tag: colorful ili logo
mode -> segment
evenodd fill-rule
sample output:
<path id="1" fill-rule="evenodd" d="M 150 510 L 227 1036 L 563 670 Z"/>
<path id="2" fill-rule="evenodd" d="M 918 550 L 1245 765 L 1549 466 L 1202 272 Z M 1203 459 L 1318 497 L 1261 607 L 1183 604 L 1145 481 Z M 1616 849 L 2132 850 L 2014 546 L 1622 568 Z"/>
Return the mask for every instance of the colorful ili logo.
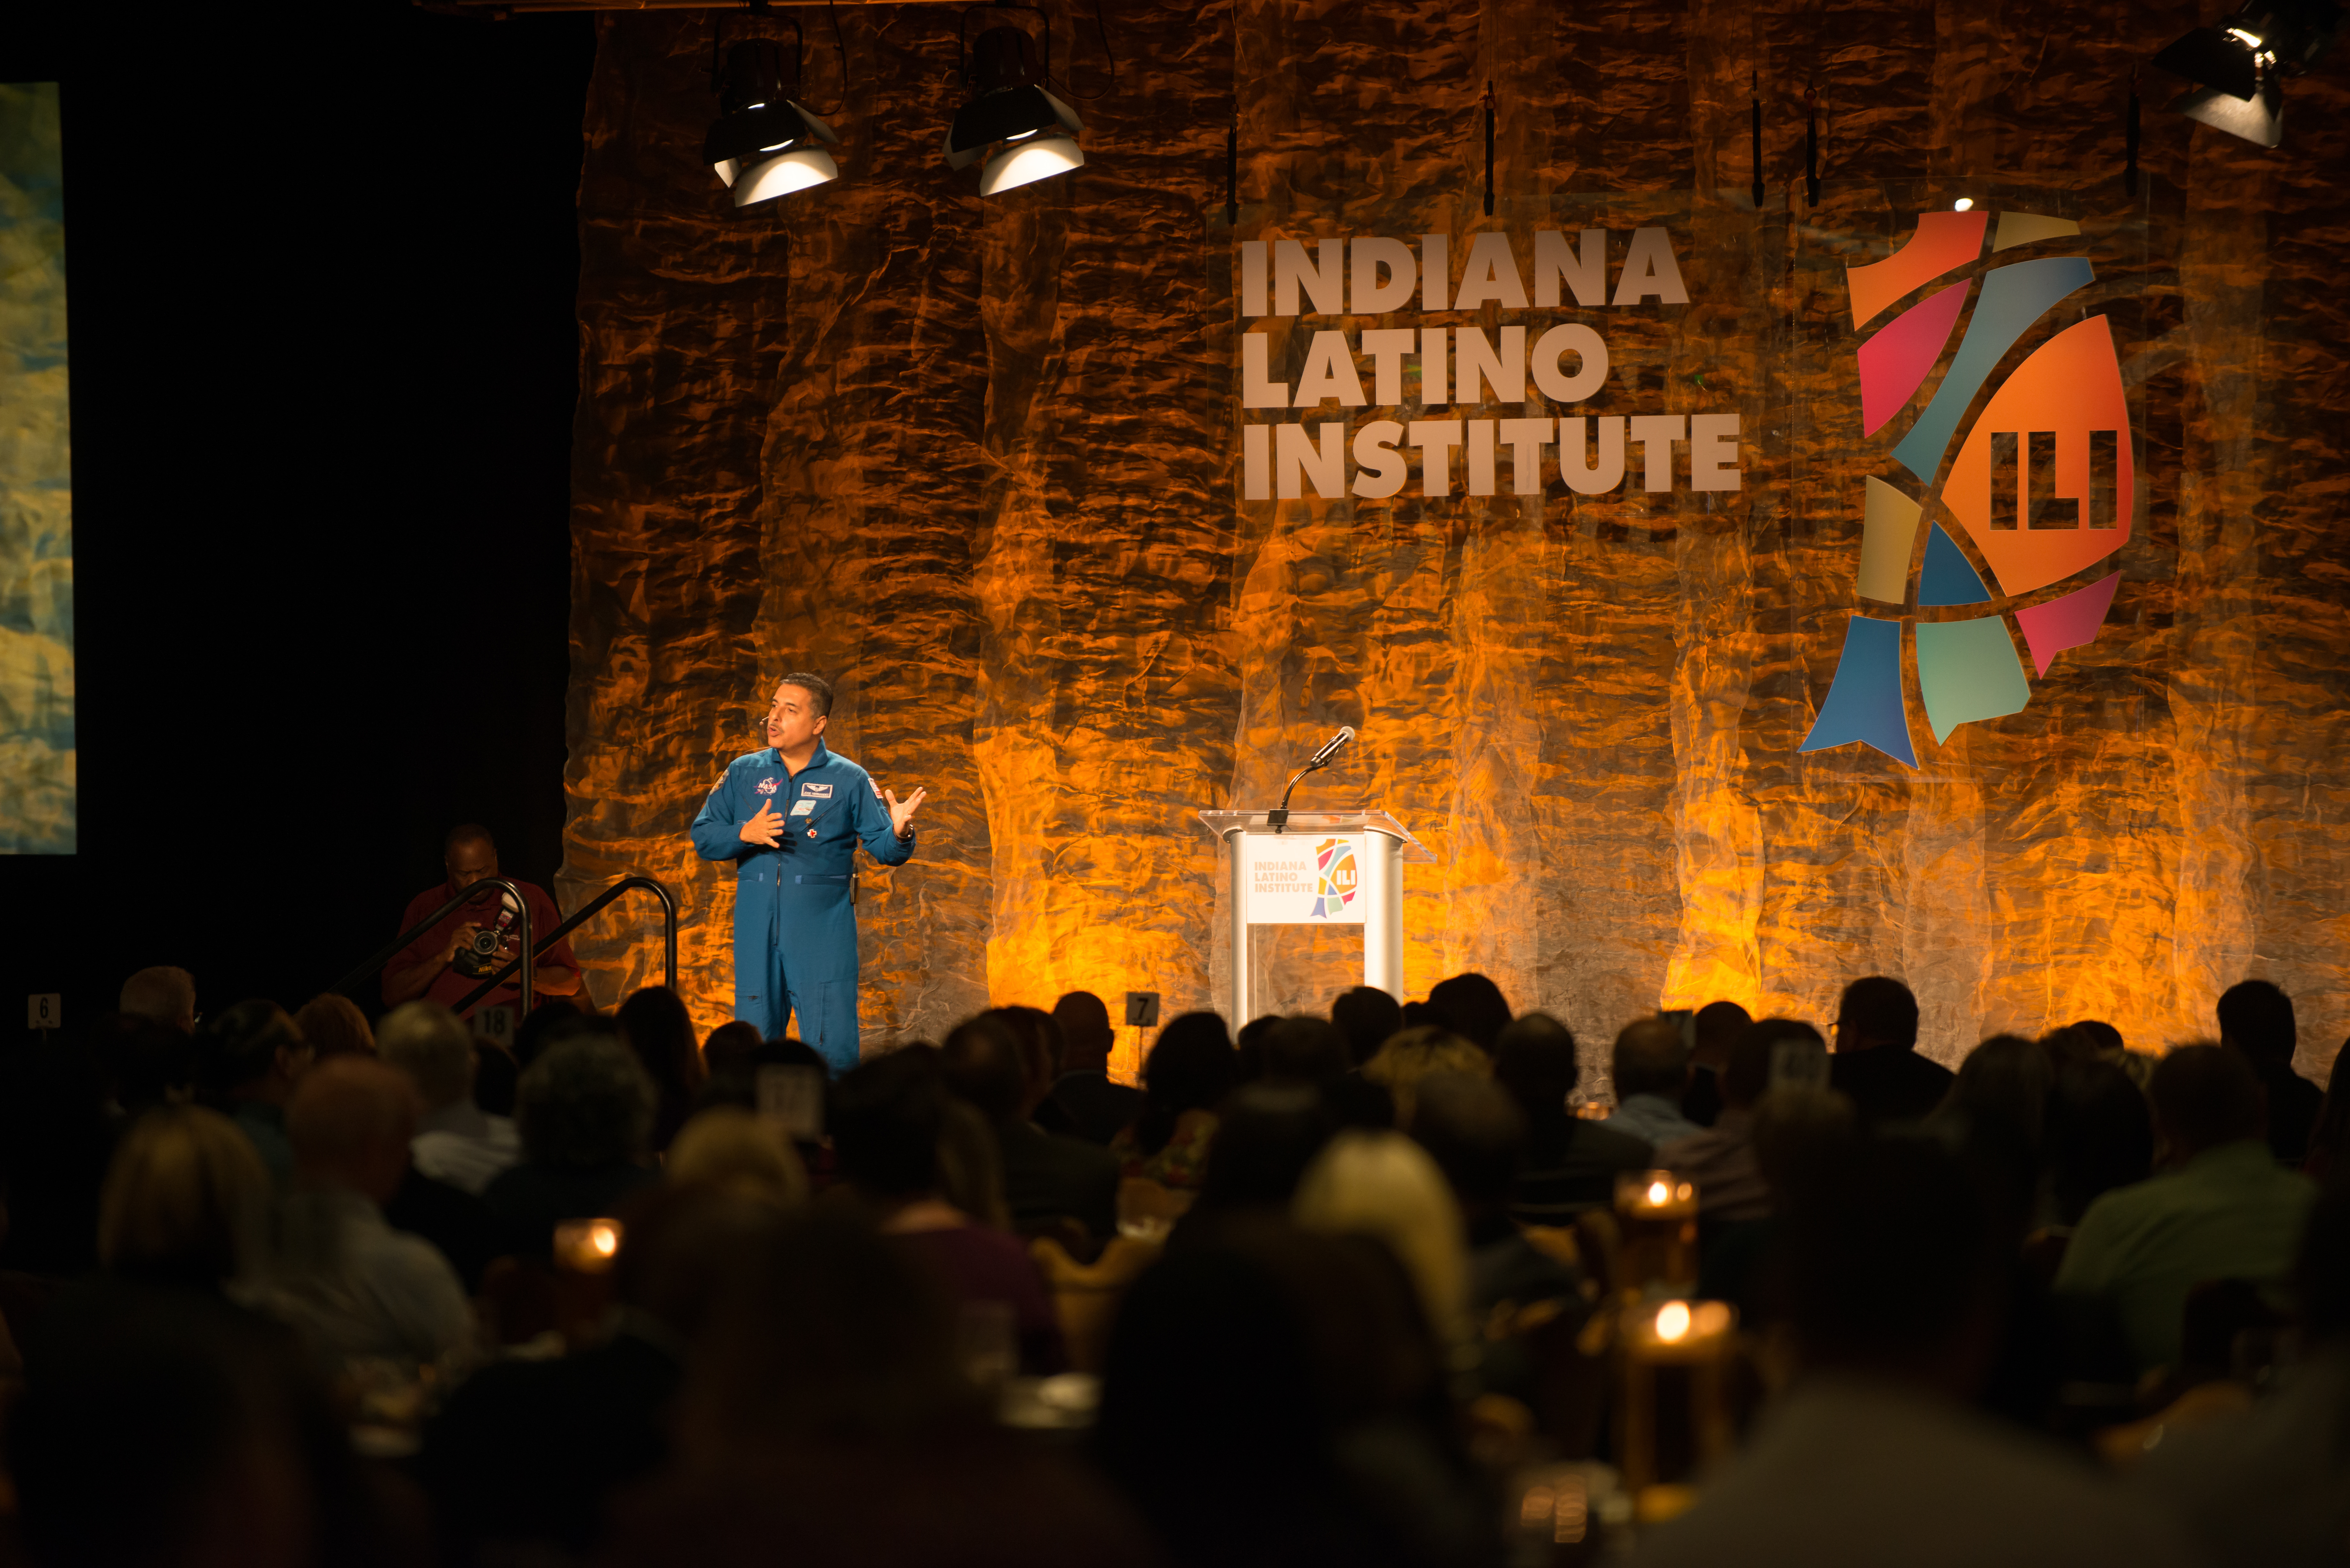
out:
<path id="1" fill-rule="evenodd" d="M 1967 410 L 2009 348 L 2041 317 L 2095 280 L 2086 256 L 2054 254 L 1997 266 L 1925 295 L 1858 346 L 1864 434 L 1876 435 L 1908 407 L 1955 332 L 1971 290 L 1977 295 L 1962 339 L 1933 395 L 1889 453 L 1902 473 L 1866 479 L 1857 596 L 1895 608 L 1893 615 L 1853 613 L 1828 694 L 1801 750 L 1807 753 L 1860 742 L 1916 768 L 1902 671 L 1905 641 L 1910 645 L 1928 726 L 1939 745 L 1960 724 L 2021 711 L 2031 695 L 2009 623 L 2019 628 L 2035 673 L 2044 678 L 2058 653 L 2093 641 L 2114 598 L 2119 570 L 2069 583 L 2116 552 L 2129 537 L 2133 507 L 2133 452 L 2120 370 L 2106 318 L 2093 315 L 2054 335 L 2000 384 L 1961 442 L 1937 492 L 1935 482 Z M 1917 233 L 1887 260 L 1847 270 L 1854 327 L 1862 329 L 1905 296 L 1981 254 L 1990 213 L 1934 212 L 1921 215 Z M 2074 221 L 2014 212 L 2000 214 L 1991 251 L 2080 234 Z M 1926 517 L 1935 505 L 1960 531 Z M 1988 612 L 1946 616 L 1932 612 L 1977 607 Z M 1912 578 L 1922 528 L 1924 555 Z"/>
<path id="2" fill-rule="evenodd" d="M 1317 884 L 1315 899 L 1307 919 L 1323 919 L 1337 913 L 1357 896 L 1357 868 L 1352 840 L 1342 838 L 1324 839 L 1315 849 Z"/>

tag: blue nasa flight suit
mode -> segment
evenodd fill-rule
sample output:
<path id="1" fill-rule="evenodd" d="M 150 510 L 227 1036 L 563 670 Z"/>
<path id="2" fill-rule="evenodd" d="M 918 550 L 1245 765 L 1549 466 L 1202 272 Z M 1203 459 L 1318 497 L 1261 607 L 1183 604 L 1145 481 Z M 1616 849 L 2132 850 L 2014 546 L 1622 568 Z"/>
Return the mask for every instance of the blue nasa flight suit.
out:
<path id="1" fill-rule="evenodd" d="M 852 865 L 858 839 L 879 863 L 894 866 L 910 859 L 914 843 L 893 833 L 889 812 L 864 768 L 826 748 L 819 739 L 809 765 L 794 777 L 772 746 L 733 760 L 690 829 L 694 848 L 705 858 L 737 862 L 735 911 L 736 1017 L 754 1023 L 767 1039 L 782 1037 L 787 1020 L 797 1015 L 801 1038 L 822 1055 L 836 1076 L 859 1060 L 857 996 L 858 950 L 851 891 Z M 738 829 L 771 800 L 785 825 L 775 848 L 745 843 Z"/>

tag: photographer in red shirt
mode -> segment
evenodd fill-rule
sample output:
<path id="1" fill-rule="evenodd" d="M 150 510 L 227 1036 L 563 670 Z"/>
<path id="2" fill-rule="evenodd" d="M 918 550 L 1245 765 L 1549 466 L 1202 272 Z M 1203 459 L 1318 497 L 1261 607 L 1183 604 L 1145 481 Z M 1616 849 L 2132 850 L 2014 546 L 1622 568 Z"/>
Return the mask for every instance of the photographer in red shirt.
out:
<path id="1" fill-rule="evenodd" d="M 471 952 L 476 933 L 497 926 L 504 889 L 484 887 L 480 898 L 456 909 L 390 961 L 383 971 L 382 996 L 388 1007 L 422 997 L 451 1007 L 520 953 L 520 920 L 513 919 L 494 959 L 476 960 Z M 408 929 L 463 889 L 500 875 L 495 846 L 486 828 L 467 823 L 452 829 L 444 844 L 445 884 L 419 893 L 409 905 L 399 929 Z M 567 938 L 543 953 L 532 975 L 535 992 L 541 996 L 573 996 L 583 988 L 579 966 Z M 549 896 L 535 884 L 514 879 L 527 905 L 535 943 L 561 922 L 561 914 Z M 515 977 L 506 981 L 467 1012 L 488 1006 L 516 1007 L 520 995 Z"/>

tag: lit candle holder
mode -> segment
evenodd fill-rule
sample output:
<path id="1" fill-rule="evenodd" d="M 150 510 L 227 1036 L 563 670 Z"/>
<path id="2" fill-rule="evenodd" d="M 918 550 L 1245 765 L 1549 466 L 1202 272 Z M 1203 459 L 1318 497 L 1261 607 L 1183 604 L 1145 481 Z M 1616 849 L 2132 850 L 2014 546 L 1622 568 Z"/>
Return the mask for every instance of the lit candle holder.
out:
<path id="1" fill-rule="evenodd" d="M 1694 1286 L 1697 1276 L 1697 1185 L 1666 1168 L 1620 1173 L 1616 1180 L 1616 1209 L 1622 1233 L 1617 1260 L 1617 1283 L 1623 1288 L 1638 1291 L 1659 1285 L 1681 1291 Z"/>
<path id="2" fill-rule="evenodd" d="M 1687 1394 L 1689 1428 L 1696 1464 L 1702 1466 L 1728 1454 L 1732 1441 L 1724 1376 L 1734 1349 L 1735 1311 L 1724 1302 L 1669 1299 L 1627 1304 L 1620 1323 L 1622 1385 L 1621 1461 L 1627 1490 L 1636 1497 L 1660 1481 L 1658 1409 L 1659 1374 L 1668 1368 L 1686 1368 L 1671 1381 Z"/>
<path id="3" fill-rule="evenodd" d="M 553 1255 L 558 1266 L 578 1273 L 601 1274 L 612 1269 L 624 1238 L 624 1228 L 620 1221 L 608 1218 L 559 1221 L 555 1228 Z"/>

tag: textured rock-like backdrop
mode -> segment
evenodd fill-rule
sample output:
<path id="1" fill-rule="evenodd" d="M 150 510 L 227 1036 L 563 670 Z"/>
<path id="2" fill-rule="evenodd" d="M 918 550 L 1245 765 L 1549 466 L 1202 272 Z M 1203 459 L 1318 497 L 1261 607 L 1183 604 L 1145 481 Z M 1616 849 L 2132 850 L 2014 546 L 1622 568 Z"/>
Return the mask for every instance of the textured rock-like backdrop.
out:
<path id="1" fill-rule="evenodd" d="M 931 789 L 916 860 L 868 874 L 862 905 L 867 1048 L 931 1036 L 982 1002 L 1157 989 L 1170 1012 L 1210 1003 L 1222 967 L 1218 860 L 1196 809 L 1270 803 L 1294 758 L 1342 722 L 1365 737 L 1312 798 L 1393 808 L 1440 857 L 1409 873 L 1407 986 L 1473 966 L 1598 1045 L 1635 1012 L 1725 997 L 1825 1021 L 1842 979 L 1873 970 L 1906 975 L 1927 1007 L 1926 1048 L 1951 1059 L 1983 1033 L 2103 1015 L 2146 1046 L 2206 1032 L 2220 988 L 2264 973 L 2299 999 L 2305 1072 L 2323 1068 L 2350 1022 L 2345 729 L 2345 244 L 2350 244 L 2350 60 L 2293 85 L 2289 145 L 2266 154 L 2166 114 L 2150 78 L 2138 195 L 2120 181 L 2130 68 L 2196 18 L 2186 5 L 1688 5 L 1108 3 L 1114 89 L 1086 14 L 1054 13 L 1055 73 L 1088 94 L 1086 169 L 985 202 L 937 156 L 956 95 L 953 7 L 843 5 L 847 85 L 823 12 L 810 9 L 806 94 L 845 136 L 838 182 L 738 214 L 697 155 L 709 116 L 710 16 L 668 13 L 605 21 L 586 126 L 567 907 L 631 869 L 681 889 L 681 984 L 705 1025 L 730 1006 L 730 878 L 692 857 L 682 830 L 785 670 L 824 670 L 841 689 L 829 739 L 889 785 Z M 1851 607 L 1860 480 L 1884 459 L 1860 434 L 1843 276 L 1957 193 L 2080 218 L 2133 399 L 2141 492 L 2119 594 L 2096 644 L 2062 657 L 2022 714 L 1962 728 L 1912 772 L 1861 747 L 1800 756 Z M 1616 373 L 1590 412 L 1736 409 L 1745 423 L 1744 489 L 1735 493 L 1535 497 L 1240 504 L 1232 273 L 1236 239 L 1639 224 L 1674 230 L 1693 305 L 1610 318 Z M 1285 1004 L 1319 1004 L 1347 978 L 1352 939 L 1289 929 L 1256 945 L 1263 981 Z M 579 942 L 601 996 L 658 977 L 658 933 L 631 914 Z M 1818 94 L 1822 200 L 1803 189 L 1805 88 Z M 1766 202 L 1750 198 L 1749 90 L 1764 103 Z M 1482 92 L 1497 104 L 1495 217 L 1483 216 Z M 1225 130 L 1238 123 L 1240 213 L 1226 221 Z"/>

